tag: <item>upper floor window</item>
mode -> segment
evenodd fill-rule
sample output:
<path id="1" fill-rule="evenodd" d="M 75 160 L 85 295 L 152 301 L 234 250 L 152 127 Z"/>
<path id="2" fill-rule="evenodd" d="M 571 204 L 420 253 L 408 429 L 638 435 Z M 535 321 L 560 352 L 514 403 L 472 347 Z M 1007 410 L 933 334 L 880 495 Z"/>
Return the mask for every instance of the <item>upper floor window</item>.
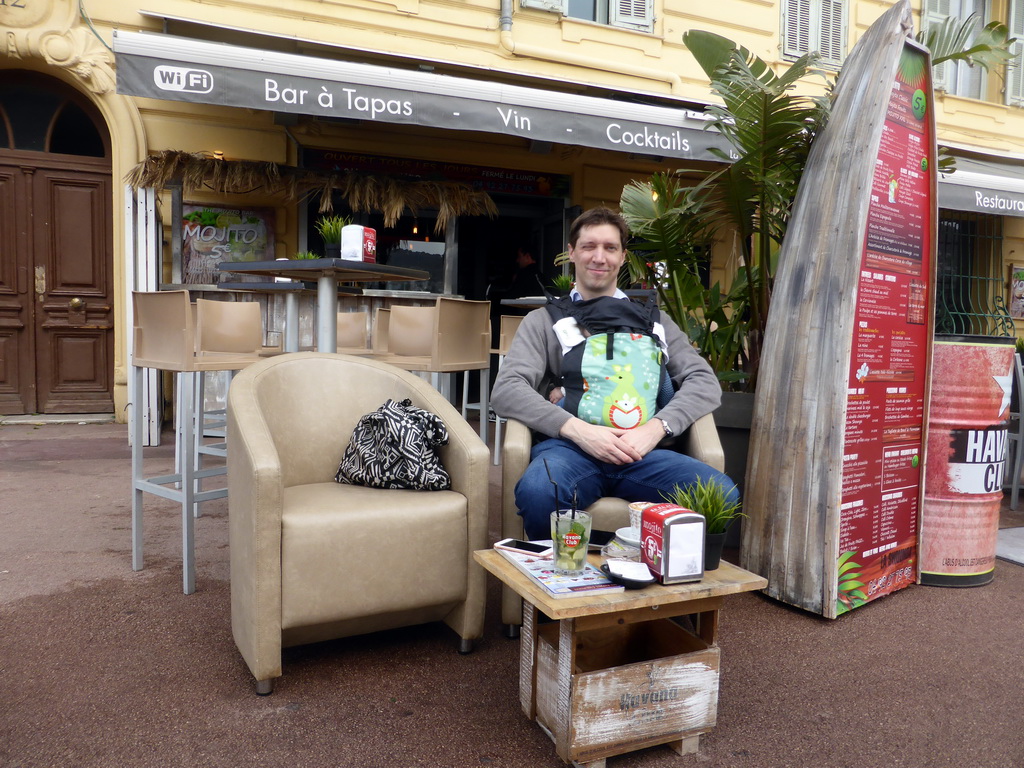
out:
<path id="1" fill-rule="evenodd" d="M 933 71 L 933 85 L 936 90 L 943 90 L 949 94 L 968 98 L 983 99 L 986 91 L 986 79 L 984 70 L 979 66 L 968 66 L 965 62 L 947 61 L 935 67 Z M 940 23 L 948 17 L 953 17 L 965 22 L 974 13 L 974 27 L 981 29 L 989 18 L 990 9 L 988 0 L 925 0 L 925 26 Z"/>
<path id="2" fill-rule="evenodd" d="M 793 60 L 815 50 L 821 55 L 821 64 L 839 68 L 846 55 L 847 25 L 847 9 L 845 0 L 786 0 L 783 4 L 783 57 Z"/>
<path id="3" fill-rule="evenodd" d="M 1008 24 L 1010 36 L 1018 38 L 1011 48 L 1015 57 L 1007 63 L 1006 86 L 1006 103 L 1015 106 L 1024 106 L 1024 0 L 1011 0 Z"/>
<path id="4" fill-rule="evenodd" d="M 650 32 L 653 28 L 653 0 L 520 0 L 520 7 L 525 8 L 534 8 L 556 12 L 568 17 L 587 20 L 608 25 Z"/>

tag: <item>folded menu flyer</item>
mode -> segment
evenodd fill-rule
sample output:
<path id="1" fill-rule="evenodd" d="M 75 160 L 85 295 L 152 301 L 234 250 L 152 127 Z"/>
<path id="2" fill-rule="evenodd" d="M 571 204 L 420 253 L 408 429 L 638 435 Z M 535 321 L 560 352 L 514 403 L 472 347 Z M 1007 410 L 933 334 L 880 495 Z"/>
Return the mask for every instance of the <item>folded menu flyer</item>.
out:
<path id="1" fill-rule="evenodd" d="M 563 575 L 555 573 L 551 555 L 532 555 L 500 549 L 496 549 L 501 554 L 533 580 L 545 588 L 552 597 L 559 598 L 609 593 L 623 591 L 624 587 L 611 581 L 599 570 L 589 563 L 585 567 L 578 575 Z"/>

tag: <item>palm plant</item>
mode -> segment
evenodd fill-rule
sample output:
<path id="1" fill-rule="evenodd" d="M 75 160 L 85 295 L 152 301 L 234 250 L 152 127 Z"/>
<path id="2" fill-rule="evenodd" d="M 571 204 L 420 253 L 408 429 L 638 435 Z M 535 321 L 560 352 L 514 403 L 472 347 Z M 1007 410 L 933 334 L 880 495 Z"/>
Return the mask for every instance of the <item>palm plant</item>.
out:
<path id="1" fill-rule="evenodd" d="M 619 206 L 642 245 L 630 264 L 650 282 L 670 293 L 679 306 L 667 309 L 671 317 L 690 315 L 683 323 L 695 344 L 716 351 L 715 367 L 725 386 L 745 377 L 750 390 L 755 384 L 776 259 L 812 140 L 828 119 L 828 98 L 792 94 L 799 80 L 824 73 L 817 67 L 818 55 L 814 52 L 801 57 L 779 76 L 762 60 L 726 38 L 708 32 L 691 31 L 684 34 L 684 41 L 710 79 L 712 90 L 724 103 L 709 107 L 709 127 L 717 129 L 732 147 L 730 153 L 714 149 L 724 164 L 691 187 L 682 187 L 676 180 L 686 169 L 626 187 Z M 742 276 L 727 295 L 717 286 L 698 296 L 695 263 L 715 235 L 726 230 L 735 231 L 742 259 Z"/>
<path id="2" fill-rule="evenodd" d="M 977 65 L 987 71 L 1011 60 L 1014 56 L 1010 49 L 1016 38 L 1010 38 L 1008 29 L 1005 24 L 994 20 L 981 28 L 978 15 L 973 13 L 964 20 L 951 16 L 936 24 L 930 24 L 918 32 L 915 39 L 931 50 L 933 67 L 949 61 L 962 61 L 970 66 Z"/>
<path id="3" fill-rule="evenodd" d="M 717 282 L 709 288 L 704 287 L 700 271 L 701 263 L 709 251 L 712 234 L 706 217 L 698 214 L 700 202 L 694 188 L 684 188 L 678 175 L 662 173 L 651 178 L 649 182 L 635 182 L 624 188 L 619 205 L 635 236 L 628 253 L 630 281 L 647 283 L 656 289 L 661 307 L 679 326 L 716 372 L 725 387 L 746 377 L 740 369 L 746 359 L 744 346 L 747 330 L 745 306 L 746 278 L 741 274 L 726 293 Z"/>
<path id="4" fill-rule="evenodd" d="M 656 286 L 664 310 L 676 321 L 711 364 L 726 390 L 745 380 L 748 392 L 754 390 L 779 249 L 785 234 L 796 193 L 813 140 L 828 121 L 830 98 L 794 95 L 796 83 L 810 77 L 826 77 L 815 52 L 804 55 L 778 76 L 765 62 L 732 41 L 709 32 L 695 30 L 684 33 L 683 40 L 709 78 L 712 91 L 723 103 L 708 107 L 708 127 L 718 130 L 731 146 L 730 153 L 712 149 L 725 164 L 692 186 L 684 186 L 683 174 L 699 172 L 685 169 L 625 186 L 619 204 L 637 242 L 630 247 L 631 278 Z M 988 69 L 1013 57 L 1009 49 L 1016 41 L 998 21 L 980 28 L 974 15 L 963 21 L 952 17 L 919 33 L 918 40 L 933 50 L 932 66 L 948 61 L 960 61 Z M 706 256 L 715 237 L 728 230 L 735 233 L 743 266 L 727 292 L 717 284 L 705 290 L 697 266 Z M 944 173 L 953 171 L 952 157 L 939 160 Z"/>

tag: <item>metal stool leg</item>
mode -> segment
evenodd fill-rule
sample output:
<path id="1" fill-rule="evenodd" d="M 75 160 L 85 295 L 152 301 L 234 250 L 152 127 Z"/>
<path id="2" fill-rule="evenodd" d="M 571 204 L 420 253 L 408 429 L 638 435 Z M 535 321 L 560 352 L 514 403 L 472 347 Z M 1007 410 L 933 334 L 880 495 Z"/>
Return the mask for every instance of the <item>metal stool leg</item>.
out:
<path id="1" fill-rule="evenodd" d="M 132 537 L 132 569 L 137 572 L 143 569 L 143 491 L 140 486 L 143 476 L 143 454 L 144 428 L 147 418 L 143 402 L 145 369 L 133 366 L 134 391 L 132 395 L 131 411 L 130 416 L 132 441 L 131 452 L 132 478 L 133 482 L 131 523 Z"/>
<path id="2" fill-rule="evenodd" d="M 183 415 L 181 422 L 183 432 L 178 443 L 179 461 L 181 467 L 182 511 L 183 592 L 191 595 L 195 590 L 195 504 L 196 492 L 195 488 L 196 476 L 195 463 L 198 457 L 194 454 L 195 442 L 195 405 L 194 400 L 197 388 L 195 377 L 202 375 L 192 372 L 179 373 L 179 406 Z"/>

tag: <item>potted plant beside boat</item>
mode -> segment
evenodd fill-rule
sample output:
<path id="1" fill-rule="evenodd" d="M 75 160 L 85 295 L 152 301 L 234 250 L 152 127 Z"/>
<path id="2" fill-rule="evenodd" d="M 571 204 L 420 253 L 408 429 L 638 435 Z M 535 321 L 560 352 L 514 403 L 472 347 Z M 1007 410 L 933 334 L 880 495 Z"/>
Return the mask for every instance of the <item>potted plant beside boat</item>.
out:
<path id="1" fill-rule="evenodd" d="M 705 571 L 714 570 L 719 567 L 723 547 L 730 527 L 735 520 L 744 516 L 741 510 L 741 503 L 737 500 L 732 500 L 730 492 L 718 479 L 699 479 L 695 482 L 685 487 L 677 485 L 665 497 L 669 502 L 702 515 L 705 519 Z"/>

